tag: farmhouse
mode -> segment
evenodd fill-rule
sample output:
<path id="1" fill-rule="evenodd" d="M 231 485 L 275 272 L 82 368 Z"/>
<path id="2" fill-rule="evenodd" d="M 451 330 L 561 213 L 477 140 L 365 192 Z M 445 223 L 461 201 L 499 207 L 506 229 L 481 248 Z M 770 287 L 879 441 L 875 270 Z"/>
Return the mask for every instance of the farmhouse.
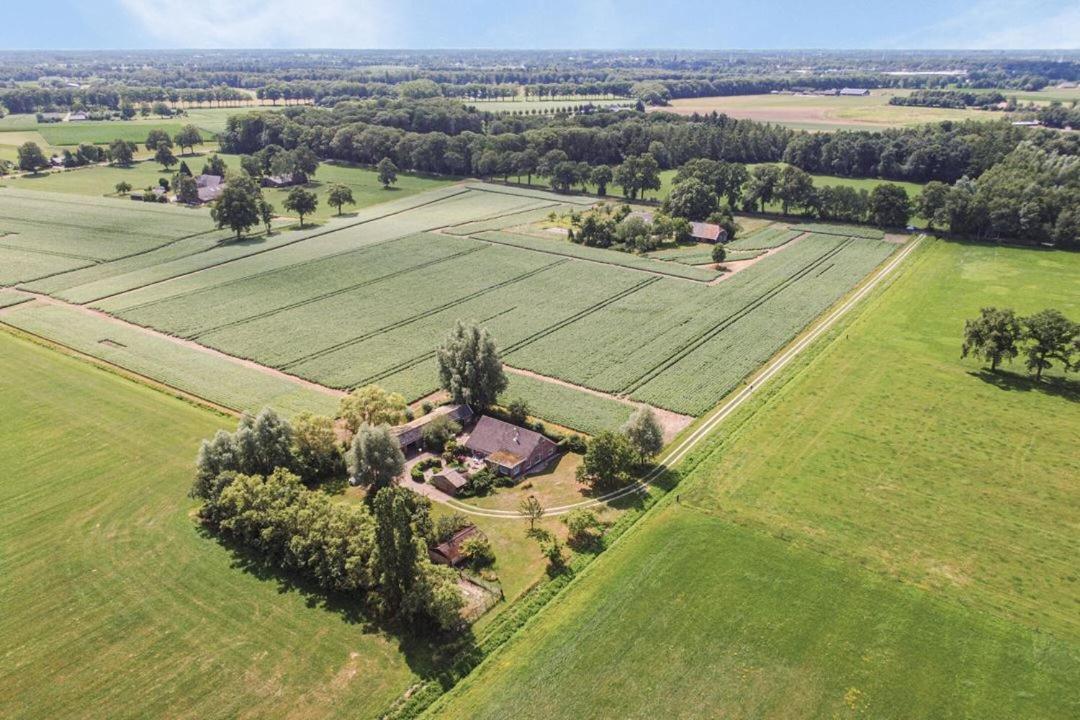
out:
<path id="1" fill-rule="evenodd" d="M 446 541 L 437 545 L 429 550 L 429 557 L 433 563 L 455 566 L 463 561 L 462 548 L 466 541 L 474 537 L 482 537 L 480 530 L 474 525 L 469 525 L 456 533 Z"/>
<path id="2" fill-rule="evenodd" d="M 459 405 L 455 404 L 439 406 L 427 414 L 402 425 L 392 428 L 391 432 L 397 439 L 402 452 L 406 455 L 419 451 L 423 449 L 423 430 L 434 419 L 441 416 L 446 416 L 450 419 L 459 422 L 466 422 L 471 419 L 473 414 L 471 408 L 467 405 Z"/>
<path id="3" fill-rule="evenodd" d="M 541 434 L 528 430 L 489 416 L 482 416 L 465 443 L 466 448 L 476 456 L 483 459 L 492 470 L 503 475 L 518 477 L 524 474 L 555 456 L 558 451 L 556 444 Z"/>
<path id="4" fill-rule="evenodd" d="M 431 479 L 431 484 L 441 491 L 449 495 L 454 496 L 464 488 L 468 483 L 468 479 L 458 471 L 452 468 L 446 468 L 435 474 Z"/>
<path id="5" fill-rule="evenodd" d="M 839 92 L 839 96 L 868 96 L 871 92 L 867 89 L 863 88 L 842 88 Z"/>
<path id="6" fill-rule="evenodd" d="M 223 176 L 215 175 L 202 174 L 195 178 L 199 203 L 203 204 L 211 202 L 221 195 L 225 187 Z"/>
<path id="7" fill-rule="evenodd" d="M 727 231 L 719 225 L 711 223 L 691 222 L 691 235 L 695 241 L 699 242 L 714 243 L 718 242 L 723 243 L 727 241 Z"/>

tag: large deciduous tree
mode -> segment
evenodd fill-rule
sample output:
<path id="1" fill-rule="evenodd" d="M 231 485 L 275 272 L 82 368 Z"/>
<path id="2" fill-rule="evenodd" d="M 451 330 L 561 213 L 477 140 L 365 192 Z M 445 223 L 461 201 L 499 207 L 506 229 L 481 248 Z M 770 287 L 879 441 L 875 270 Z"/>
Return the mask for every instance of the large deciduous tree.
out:
<path id="1" fill-rule="evenodd" d="M 675 184 L 669 196 L 664 202 L 664 211 L 670 215 L 687 219 L 693 221 L 703 221 L 717 208 L 718 202 L 716 194 L 706 183 L 695 177 L 690 177 Z"/>
<path id="2" fill-rule="evenodd" d="M 872 224 L 884 227 L 902 227 L 906 226 L 913 210 L 910 200 L 905 189 L 899 185 L 888 183 L 884 183 L 874 187 L 869 196 L 869 219 Z"/>
<path id="3" fill-rule="evenodd" d="M 582 462 L 576 472 L 579 481 L 586 483 L 595 490 L 609 490 L 625 486 L 631 479 L 631 471 L 636 461 L 636 452 L 625 434 L 608 431 L 603 431 L 594 437 L 590 443 Z"/>
<path id="4" fill-rule="evenodd" d="M 182 153 L 186 149 L 193 154 L 195 145 L 203 145 L 203 139 L 199 130 L 195 125 L 188 124 L 183 127 L 173 138 L 175 145 L 180 148 Z"/>
<path id="5" fill-rule="evenodd" d="M 346 459 L 353 484 L 366 486 L 371 494 L 391 484 L 404 470 L 404 457 L 397 440 L 386 424 L 375 426 L 364 424 L 357 429 L 346 455 Z"/>
<path id="6" fill-rule="evenodd" d="M 303 227 L 304 223 L 304 217 L 316 211 L 318 204 L 318 199 L 315 193 L 307 190 L 301 187 L 294 187 L 289 193 L 283 202 L 283 206 L 288 210 L 297 214 L 300 220 L 300 226 Z"/>
<path id="7" fill-rule="evenodd" d="M 355 433 L 362 424 L 375 425 L 385 424 L 394 425 L 404 422 L 407 406 L 405 399 L 401 394 L 388 392 L 376 385 L 367 385 L 355 389 L 340 401 L 339 414 L 350 431 Z"/>
<path id="8" fill-rule="evenodd" d="M 145 144 L 146 151 L 155 152 L 161 147 L 166 147 L 171 148 L 174 144 L 167 131 L 160 129 L 152 129 L 148 134 Z"/>
<path id="9" fill-rule="evenodd" d="M 643 405 L 636 410 L 622 428 L 622 432 L 627 438 L 638 456 L 639 462 L 644 463 L 658 454 L 663 447 L 663 431 L 653 412 L 652 408 Z"/>
<path id="10" fill-rule="evenodd" d="M 327 198 L 328 204 L 337 209 L 337 214 L 341 216 L 342 207 L 347 204 L 352 206 L 355 202 L 351 188 L 345 185 L 337 184 L 330 188 Z"/>
<path id="11" fill-rule="evenodd" d="M 40 147 L 35 143 L 31 141 L 25 143 L 18 147 L 17 153 L 18 159 L 18 166 L 21 171 L 33 172 L 49 166 L 49 161 Z"/>
<path id="12" fill-rule="evenodd" d="M 467 404 L 474 408 L 482 409 L 494 404 L 499 394 L 506 389 L 507 381 L 495 343 L 487 331 L 472 323 L 465 323 L 459 320 L 445 341 L 436 351 L 440 382 L 443 389 L 449 392 L 454 402 Z"/>
<path id="13" fill-rule="evenodd" d="M 1037 379 L 1041 379 L 1042 372 L 1053 367 L 1051 360 L 1057 360 L 1068 370 L 1071 366 L 1071 349 L 1080 337 L 1080 324 L 1072 322 L 1056 309 L 1046 309 L 1033 315 L 1021 319 L 1023 330 L 1023 339 L 1028 343 L 1025 349 L 1026 359 L 1025 364 L 1029 371 L 1035 371 Z"/>
<path id="14" fill-rule="evenodd" d="M 989 362 L 991 371 L 995 371 L 1002 360 L 1011 360 L 1018 355 L 1017 343 L 1021 337 L 1021 325 L 1012 309 L 1000 309 L 993 307 L 981 308 L 979 317 L 965 322 L 962 350 L 962 358 L 971 355 L 982 358 Z"/>
<path id="15" fill-rule="evenodd" d="M 236 233 L 236 238 L 240 239 L 244 232 L 259 224 L 260 218 L 258 202 L 261 197 L 260 189 L 249 176 L 241 176 L 231 180 L 211 207 L 211 217 L 219 228 L 229 228 Z"/>

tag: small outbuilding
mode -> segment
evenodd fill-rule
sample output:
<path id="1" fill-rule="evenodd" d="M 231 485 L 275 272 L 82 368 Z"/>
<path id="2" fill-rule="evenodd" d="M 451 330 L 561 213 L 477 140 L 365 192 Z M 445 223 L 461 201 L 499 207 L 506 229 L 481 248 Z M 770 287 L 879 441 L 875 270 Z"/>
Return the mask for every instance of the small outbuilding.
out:
<path id="1" fill-rule="evenodd" d="M 263 187 L 278 188 L 288 187 L 299 184 L 292 174 L 283 174 L 281 175 L 265 176 L 261 178 L 260 182 Z"/>
<path id="2" fill-rule="evenodd" d="M 545 463 L 558 454 L 558 447 L 554 442 L 537 432 L 519 427 L 490 416 L 482 416 L 466 440 L 465 447 L 474 455 L 482 459 L 496 473 L 516 478 Z"/>
<path id="3" fill-rule="evenodd" d="M 434 419 L 441 416 L 446 416 L 453 421 L 464 423 L 471 419 L 473 415 L 471 408 L 467 405 L 462 404 L 441 405 L 429 413 L 402 425 L 397 426 L 391 429 L 391 433 L 395 436 L 403 453 L 407 455 L 423 449 L 423 430 Z"/>
<path id="4" fill-rule="evenodd" d="M 691 222 L 691 235 L 694 241 L 714 244 L 717 243 L 723 243 L 727 241 L 727 231 L 719 225 L 711 223 L 695 222 Z"/>
<path id="5" fill-rule="evenodd" d="M 429 557 L 433 563 L 455 566 L 463 562 L 462 548 L 466 541 L 474 537 L 482 537 L 482 534 L 475 525 L 469 525 L 456 533 L 446 541 L 437 545 L 429 550 Z"/>
<path id="6" fill-rule="evenodd" d="M 202 174 L 195 178 L 197 190 L 198 203 L 205 204 L 214 201 L 219 197 L 225 188 L 226 184 L 223 177 L 218 175 Z"/>
<path id="7" fill-rule="evenodd" d="M 444 468 L 432 477 L 431 482 L 434 487 L 449 495 L 454 496 L 464 489 L 468 483 L 468 479 L 454 468 Z"/>

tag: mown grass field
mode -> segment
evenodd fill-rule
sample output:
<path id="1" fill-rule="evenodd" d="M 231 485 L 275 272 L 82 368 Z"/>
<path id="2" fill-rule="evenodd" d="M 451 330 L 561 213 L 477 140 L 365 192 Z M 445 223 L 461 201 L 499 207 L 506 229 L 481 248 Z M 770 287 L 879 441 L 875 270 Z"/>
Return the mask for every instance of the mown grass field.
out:
<path id="1" fill-rule="evenodd" d="M 73 717 L 90 718 L 181 717 L 371 717 L 431 667 L 426 648 L 376 631 L 347 607 L 325 607 L 320 599 L 253 565 L 199 532 L 190 515 L 194 503 L 186 497 L 198 440 L 233 422 L 49 350 L 0 334 L 0 398 L 5 420 L 0 426 L 0 456 L 6 477 L 0 488 L 0 635 L 4 640 L 4 662 L 0 664 L 0 715 L 7 718 Z"/>
<path id="2" fill-rule="evenodd" d="M 872 297 L 851 323 L 837 330 L 760 400 L 728 420 L 669 501 L 598 562 L 569 592 L 430 711 L 429 717 L 699 717 L 703 712 L 724 717 L 937 717 L 1030 718 L 1071 717 L 1080 705 L 1080 632 L 1076 567 L 1079 460 L 1073 449 L 1080 421 L 1074 388 L 1049 383 L 1038 389 L 1021 376 L 986 377 L 975 362 L 958 358 L 962 322 L 985 304 L 1008 304 L 1025 313 L 1052 305 L 1075 317 L 1080 308 L 1073 288 L 1080 266 L 1078 255 L 931 241 L 892 285 Z"/>

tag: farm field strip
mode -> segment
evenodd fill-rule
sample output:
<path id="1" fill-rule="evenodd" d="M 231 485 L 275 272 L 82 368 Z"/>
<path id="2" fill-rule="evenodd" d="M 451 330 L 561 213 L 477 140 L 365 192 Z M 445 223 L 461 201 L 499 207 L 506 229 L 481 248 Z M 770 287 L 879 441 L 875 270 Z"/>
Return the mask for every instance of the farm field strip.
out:
<path id="1" fill-rule="evenodd" d="M 611 430 L 624 425 L 635 410 L 633 406 L 613 400 L 524 375 L 507 372 L 508 387 L 498 400 L 504 405 L 517 398 L 523 399 L 527 402 L 531 415 L 582 432 L 593 435 L 604 430 Z"/>
<path id="2" fill-rule="evenodd" d="M 727 248 L 734 250 L 767 250 L 781 246 L 797 238 L 804 231 L 796 229 L 790 229 L 785 226 L 770 226 L 745 237 L 740 237 L 727 244 Z"/>
<path id="3" fill-rule="evenodd" d="M 596 201 L 595 197 L 568 195 L 541 189 L 515 187 L 510 185 L 496 185 L 489 183 L 474 183 L 467 186 L 472 190 L 498 195 L 523 196 L 559 204 L 572 204 L 586 206 L 593 205 Z"/>
<path id="4" fill-rule="evenodd" d="M 99 359 L 183 392 L 235 411 L 257 411 L 266 406 L 271 406 L 290 416 L 304 411 L 332 413 L 339 402 L 336 396 L 309 388 L 300 382 L 273 375 L 210 351 L 189 347 L 135 327 L 71 307 L 38 301 L 7 308 L 0 316 L 0 322 L 41 337 L 73 350 Z"/>
<path id="5" fill-rule="evenodd" d="M 31 300 L 32 296 L 27 295 L 10 288 L 0 288 L 0 309 L 10 307 Z"/>
<path id="6" fill-rule="evenodd" d="M 792 231 L 808 232 L 822 234 L 880 240 L 884 238 L 884 233 L 881 229 L 862 226 L 824 223 L 804 223 L 790 227 Z"/>
<path id="7" fill-rule="evenodd" d="M 662 280 L 590 317 L 586 317 L 508 355 L 510 364 L 609 394 L 631 393 L 632 398 L 683 414 L 697 415 L 707 409 L 815 316 L 885 258 L 897 246 L 882 242 L 810 235 L 794 247 L 762 259 L 753 268 L 709 289 Z M 694 342 L 717 326 L 719 318 L 727 318 L 762 297 L 764 288 L 771 288 L 803 270 L 802 278 L 758 311 L 705 343 Z M 681 363 L 643 384 L 644 368 L 654 369 L 687 348 Z M 820 258 L 841 244 L 847 245 L 832 265 Z M 803 269 L 818 259 L 818 276 Z M 695 392 L 669 390 L 682 386 L 694 386 Z"/>
<path id="8" fill-rule="evenodd" d="M 316 359 L 322 356 L 357 344 L 372 337 L 413 324 L 430 316 L 458 306 L 511 285 L 519 283 L 536 275 L 550 270 L 566 262 L 566 260 L 558 260 L 527 271 L 478 290 L 470 294 L 458 297 L 443 304 L 416 314 L 393 323 L 388 324 L 308 354 L 284 362 L 281 367 L 285 369 Z"/>
<path id="9" fill-rule="evenodd" d="M 487 231 L 471 236 L 476 239 L 540 253 L 556 255 L 665 276 L 701 282 L 711 281 L 718 276 L 718 272 L 692 267 L 678 267 L 648 258 L 618 251 L 589 247 L 572 243 L 564 238 L 541 239 L 533 236 L 501 231 Z"/>
<path id="10" fill-rule="evenodd" d="M 453 235 L 471 235 L 490 230 L 500 230 L 543 220 L 549 216 L 551 212 L 558 212 L 574 207 L 566 204 L 550 203 L 533 209 L 506 215 L 493 220 L 487 220 L 471 221 L 450 226 L 443 228 L 442 232 Z"/>
<path id="11" fill-rule="evenodd" d="M 159 326 L 173 333 L 190 336 L 219 329 L 268 314 L 298 307 L 321 295 L 327 298 L 348 290 L 355 290 L 387 276 L 396 277 L 399 271 L 421 268 L 432 262 L 443 262 L 485 246 L 470 241 L 432 242 L 432 235 L 419 236 L 380 242 L 350 250 L 274 266 L 262 271 L 223 279 L 218 282 L 125 307 L 121 310 L 124 316 L 141 324 Z"/>
<path id="12" fill-rule="evenodd" d="M 673 354 L 645 371 L 637 378 L 620 389 L 621 394 L 630 394 L 698 348 L 707 343 L 739 320 L 745 317 L 771 299 L 797 283 L 827 261 L 842 252 L 851 241 L 849 240 L 827 249 L 808 263 L 767 289 L 699 335 L 674 350 Z"/>

